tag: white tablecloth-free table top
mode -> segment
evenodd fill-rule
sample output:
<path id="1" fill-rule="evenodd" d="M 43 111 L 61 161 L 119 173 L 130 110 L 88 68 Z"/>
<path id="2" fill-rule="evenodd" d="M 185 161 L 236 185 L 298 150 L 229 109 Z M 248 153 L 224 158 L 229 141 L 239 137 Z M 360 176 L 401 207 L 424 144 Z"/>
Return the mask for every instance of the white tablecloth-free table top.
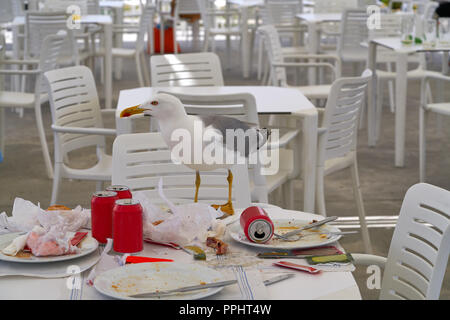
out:
<path id="1" fill-rule="evenodd" d="M 255 97 L 258 114 L 288 114 L 299 119 L 302 123 L 303 133 L 298 139 L 301 146 L 298 150 L 301 151 L 302 167 L 295 167 L 303 172 L 304 187 L 304 205 L 303 210 L 306 212 L 314 212 L 315 186 L 316 155 L 317 149 L 317 137 L 318 115 L 317 111 L 313 104 L 298 90 L 294 88 L 287 88 L 267 86 L 225 86 L 221 87 L 166 87 L 152 88 L 146 87 L 120 91 L 116 114 L 116 127 L 118 134 L 130 133 L 133 132 L 132 119 L 128 118 L 120 118 L 120 114 L 123 109 L 140 104 L 149 100 L 157 91 L 172 92 L 194 95 L 212 95 L 246 93 L 250 93 Z"/>
<path id="2" fill-rule="evenodd" d="M 324 299 L 361 299 L 359 289 L 351 272 L 323 272 L 317 275 L 281 268 L 274 269 L 258 268 L 262 270 L 260 278 L 264 280 L 286 272 L 295 273 L 294 277 L 264 288 L 265 292 L 258 294 L 265 299 L 276 300 L 301 300 Z M 14 276 L 10 277 L 0 277 L 0 299 L 42 299 L 75 300 L 108 299 L 97 292 L 95 288 L 87 285 L 85 281 L 89 271 L 85 271 L 82 275 L 81 287 L 70 285 L 72 278 L 46 279 Z M 143 251 L 138 255 L 142 256 L 166 258 L 182 263 L 193 263 L 192 257 L 181 251 L 165 247 L 145 243 Z M 271 206 L 264 209 L 274 218 L 289 218 L 296 217 L 300 219 L 319 219 L 324 218 L 317 215 L 295 211 L 288 211 Z M 230 252 L 239 252 L 245 255 L 255 255 L 259 251 L 254 248 L 236 242 L 227 235 L 225 241 L 230 245 Z M 227 287 L 217 294 L 206 299 L 229 299 L 231 289 Z M 252 268 L 254 273 L 257 267 L 248 266 L 245 270 L 249 276 Z M 270 264 L 276 260 L 265 261 L 265 264 Z M 296 259 L 291 262 L 300 262 Z"/>

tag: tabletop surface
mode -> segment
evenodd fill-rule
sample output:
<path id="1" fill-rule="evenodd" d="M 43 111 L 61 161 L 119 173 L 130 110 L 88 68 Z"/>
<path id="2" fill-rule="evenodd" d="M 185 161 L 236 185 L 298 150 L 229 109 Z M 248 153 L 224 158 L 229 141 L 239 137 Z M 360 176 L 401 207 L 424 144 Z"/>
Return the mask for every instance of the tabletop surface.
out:
<path id="1" fill-rule="evenodd" d="M 287 88 L 268 86 L 224 86 L 222 87 L 161 87 L 157 88 L 145 87 L 126 90 L 121 90 L 120 93 L 117 107 L 116 116 L 120 116 L 120 112 L 125 108 L 143 103 L 151 99 L 154 94 L 159 91 L 180 93 L 181 94 L 206 95 L 234 94 L 239 93 L 250 93 L 254 95 L 256 102 L 258 114 L 288 113 L 301 112 L 305 110 L 315 110 L 314 106 L 299 90 L 292 88 Z"/>
<path id="2" fill-rule="evenodd" d="M 259 296 L 266 299 L 279 300 L 302 299 L 306 300 L 317 299 L 361 299 L 359 289 L 351 272 L 343 271 L 322 272 L 315 275 L 283 268 L 273 267 L 272 263 L 279 260 L 255 259 L 264 265 L 254 264 L 256 253 L 261 250 L 236 242 L 227 234 L 223 239 L 230 247 L 231 261 L 222 260 L 218 262 L 214 259 L 203 262 L 206 266 L 223 268 L 227 266 L 233 269 L 236 263 L 244 267 L 245 273 L 249 281 L 255 281 L 254 279 L 259 277 L 260 281 L 285 273 L 295 273 L 294 277 L 267 287 L 259 288 Z M 86 283 L 88 270 L 82 274 L 81 288 L 68 286 L 70 278 L 48 279 L 16 276 L 0 277 L 0 299 L 58 299 L 62 300 L 73 299 L 87 300 L 92 299 L 108 299 Z M 151 257 L 168 258 L 180 263 L 192 263 L 192 258 L 181 250 L 176 250 L 162 246 L 145 244 L 144 250 L 137 255 Z M 266 205 L 265 209 L 273 219 L 293 218 L 305 220 L 314 219 L 321 219 L 318 215 L 296 211 L 284 210 L 276 206 Z M 236 299 L 235 294 L 231 288 L 226 288 L 219 293 L 209 299 Z M 296 263 L 304 263 L 302 259 L 287 260 Z M 256 286 L 254 286 L 254 297 L 258 297 Z M 230 219 L 239 220 L 237 216 Z M 254 272 L 256 277 L 250 279 Z M 236 273 L 236 277 L 242 276 Z M 2 262 L 0 260 L 0 271 Z"/>
<path id="3" fill-rule="evenodd" d="M 264 0 L 227 0 L 227 2 L 233 4 L 238 5 L 242 7 L 249 7 L 256 6 L 260 6 L 264 4 Z"/>
<path id="4" fill-rule="evenodd" d="M 302 13 L 295 16 L 298 18 L 304 20 L 308 22 L 316 22 L 335 21 L 340 21 L 342 17 L 342 13 Z"/>
<path id="5" fill-rule="evenodd" d="M 434 47 L 425 47 L 421 44 L 419 45 L 413 44 L 415 45 L 406 45 L 402 44 L 400 37 L 388 37 L 384 38 L 377 38 L 370 40 L 376 44 L 401 53 L 413 53 L 420 52 L 443 51 L 450 51 L 450 46 L 445 47 L 438 44 Z"/>

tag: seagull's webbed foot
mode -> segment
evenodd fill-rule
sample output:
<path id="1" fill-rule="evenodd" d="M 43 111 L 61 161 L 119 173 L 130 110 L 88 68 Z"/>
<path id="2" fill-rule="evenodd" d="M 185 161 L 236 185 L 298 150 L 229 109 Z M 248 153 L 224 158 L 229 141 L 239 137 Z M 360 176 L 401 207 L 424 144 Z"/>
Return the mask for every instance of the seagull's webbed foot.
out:
<path id="1" fill-rule="evenodd" d="M 220 205 L 211 205 L 214 209 L 218 210 L 219 209 L 225 214 L 219 218 L 222 219 L 223 219 L 234 214 L 234 211 L 233 206 L 231 202 L 227 202 L 226 204 Z"/>

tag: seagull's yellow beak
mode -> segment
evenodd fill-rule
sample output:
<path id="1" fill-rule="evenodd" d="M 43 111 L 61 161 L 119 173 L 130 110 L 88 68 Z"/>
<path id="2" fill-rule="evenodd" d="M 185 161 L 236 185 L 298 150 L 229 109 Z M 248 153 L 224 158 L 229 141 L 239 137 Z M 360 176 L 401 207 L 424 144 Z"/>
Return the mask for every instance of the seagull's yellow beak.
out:
<path id="1" fill-rule="evenodd" d="M 140 114 L 142 113 L 146 110 L 145 108 L 141 108 L 141 105 L 137 105 L 137 106 L 130 107 L 123 110 L 122 111 L 120 115 L 121 119 L 123 117 L 129 117 L 136 114 Z"/>

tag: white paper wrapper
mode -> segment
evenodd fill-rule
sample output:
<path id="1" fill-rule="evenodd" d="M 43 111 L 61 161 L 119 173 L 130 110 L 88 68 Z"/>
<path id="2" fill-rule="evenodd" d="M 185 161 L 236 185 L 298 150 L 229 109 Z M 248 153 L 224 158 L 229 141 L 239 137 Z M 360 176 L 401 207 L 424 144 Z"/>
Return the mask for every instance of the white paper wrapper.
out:
<path id="1" fill-rule="evenodd" d="M 113 256 L 107 254 L 112 250 L 113 240 L 109 238 L 105 247 L 101 255 L 97 264 L 91 271 L 86 279 L 86 283 L 90 286 L 92 286 L 97 275 L 108 270 L 119 267 L 124 265 L 128 254 L 120 256 L 118 255 Z"/>
<path id="2" fill-rule="evenodd" d="M 16 198 L 13 205 L 12 216 L 8 217 L 4 211 L 0 216 L 0 228 L 9 232 L 28 232 L 32 230 L 34 226 L 41 226 L 48 230 L 53 226 L 61 227 L 65 230 L 74 232 L 87 225 L 90 218 L 89 210 L 84 209 L 79 206 L 72 210 L 46 211 L 40 208 L 40 205 L 35 205 L 31 202 L 20 198 Z"/>
<path id="3" fill-rule="evenodd" d="M 146 196 L 145 191 L 141 191 L 133 192 L 133 198 L 139 201 L 143 208 L 144 237 L 161 242 L 173 242 L 181 245 L 185 245 L 195 243 L 205 243 L 207 236 L 213 235 L 219 235 L 224 229 L 216 218 L 222 215 L 209 205 L 204 203 L 191 203 L 179 205 L 175 205 L 164 196 L 161 179 L 159 185 L 159 194 L 161 198 L 170 209 L 171 213 L 165 211 L 153 201 Z M 156 225 L 152 224 L 160 220 L 164 221 Z"/>

